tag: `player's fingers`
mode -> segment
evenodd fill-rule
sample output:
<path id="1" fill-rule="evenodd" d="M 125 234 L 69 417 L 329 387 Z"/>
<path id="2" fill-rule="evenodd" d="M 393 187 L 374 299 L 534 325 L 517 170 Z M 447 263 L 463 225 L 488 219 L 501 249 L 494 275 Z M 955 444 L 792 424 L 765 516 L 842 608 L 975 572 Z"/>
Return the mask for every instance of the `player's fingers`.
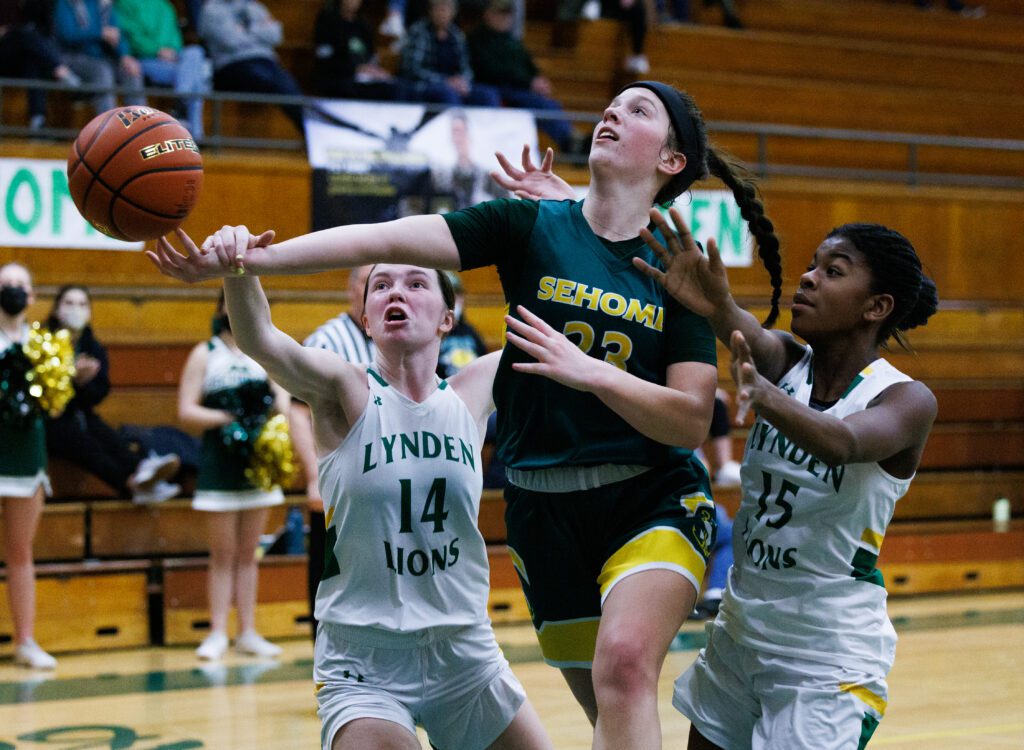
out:
<path id="1" fill-rule="evenodd" d="M 669 215 L 675 227 L 675 233 L 683 250 L 687 252 L 699 252 L 699 249 L 689 227 L 686 223 L 678 209 L 673 206 L 669 211 Z"/>
<path id="2" fill-rule="evenodd" d="M 518 336 L 535 344 L 539 344 L 544 341 L 544 334 L 527 322 L 513 317 L 510 315 L 506 315 L 505 320 L 508 331 L 513 333 Z"/>
<path id="3" fill-rule="evenodd" d="M 522 305 L 517 305 L 517 311 L 523 319 L 532 327 L 545 334 L 554 334 L 555 330 L 541 318 L 530 311 Z"/>
<path id="4" fill-rule="evenodd" d="M 651 208 L 649 215 L 652 223 L 665 239 L 664 243 L 658 242 L 663 249 L 662 256 L 662 260 L 666 261 L 681 250 L 681 245 L 677 234 L 664 214 L 656 208 Z M 646 227 L 640 230 L 643 238 L 643 231 L 651 232 Z M 654 247 L 649 241 L 648 244 Z"/>
<path id="5" fill-rule="evenodd" d="M 670 264 L 672 254 L 666 246 L 660 242 L 656 236 L 648 229 L 645 227 L 640 229 L 639 235 L 651 250 L 653 250 L 658 257 L 666 266 Z"/>
<path id="6" fill-rule="evenodd" d="M 512 332 L 506 332 L 506 338 L 509 343 L 538 360 L 544 355 L 544 348 Z"/>
<path id="7" fill-rule="evenodd" d="M 276 234 L 275 230 L 269 229 L 271 230 L 266 230 L 256 237 L 250 240 L 250 249 L 253 247 L 266 247 L 272 244 Z"/>
<path id="8" fill-rule="evenodd" d="M 549 173 L 552 171 L 554 155 L 553 147 L 548 147 L 545 153 L 540 169 L 543 172 Z"/>
<path id="9" fill-rule="evenodd" d="M 517 168 L 500 152 L 496 152 L 495 155 L 501 167 L 505 174 L 514 179 L 521 179 L 526 175 Z"/>
<path id="10" fill-rule="evenodd" d="M 206 253 L 197 247 L 191 237 L 180 226 L 174 230 L 177 237 L 178 237 L 189 256 L 206 254 Z"/>
<path id="11" fill-rule="evenodd" d="M 707 255 L 711 269 L 716 272 L 724 269 L 724 264 L 722 260 L 716 240 L 713 238 L 708 238 L 707 243 Z"/>
<path id="12" fill-rule="evenodd" d="M 521 161 L 524 171 L 528 173 L 531 172 L 536 171 L 537 167 L 533 164 L 529 146 L 530 145 L 524 143 L 521 156 Z"/>
<path id="13" fill-rule="evenodd" d="M 633 258 L 633 266 L 649 277 L 660 283 L 663 283 L 665 278 L 665 273 L 652 266 L 642 259 L 638 258 Z"/>

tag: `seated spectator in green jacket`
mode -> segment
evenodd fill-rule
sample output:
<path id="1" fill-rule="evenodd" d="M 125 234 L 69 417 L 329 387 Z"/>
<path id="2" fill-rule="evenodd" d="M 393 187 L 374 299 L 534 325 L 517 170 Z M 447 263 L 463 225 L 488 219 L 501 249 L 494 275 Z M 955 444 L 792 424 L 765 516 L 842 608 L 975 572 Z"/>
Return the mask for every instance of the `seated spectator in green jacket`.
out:
<path id="1" fill-rule="evenodd" d="M 206 92 L 209 88 L 205 53 L 199 45 L 184 46 L 176 10 L 168 0 L 116 0 L 115 6 L 120 18 L 122 33 L 132 55 L 138 60 L 147 84 L 163 87 L 173 87 L 176 93 L 186 95 L 184 106 L 174 113 L 195 139 L 203 138 L 203 99 L 194 95 Z"/>
<path id="2" fill-rule="evenodd" d="M 477 81 L 497 88 L 502 101 L 508 106 L 529 109 L 562 112 L 561 105 L 551 97 L 552 90 L 550 82 L 540 71 L 528 49 L 513 33 L 515 18 L 513 0 L 490 0 L 485 9 L 481 23 L 468 37 L 471 62 Z M 538 118 L 538 126 L 552 138 L 562 151 L 575 151 L 578 143 L 569 121 L 562 118 Z"/>

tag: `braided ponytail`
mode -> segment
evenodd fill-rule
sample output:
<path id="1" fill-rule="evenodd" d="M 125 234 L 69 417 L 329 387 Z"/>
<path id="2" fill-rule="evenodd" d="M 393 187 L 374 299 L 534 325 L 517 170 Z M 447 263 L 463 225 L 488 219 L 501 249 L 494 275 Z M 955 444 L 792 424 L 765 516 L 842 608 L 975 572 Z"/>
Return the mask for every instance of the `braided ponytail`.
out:
<path id="1" fill-rule="evenodd" d="M 729 160 L 721 153 L 709 146 L 707 150 L 707 161 L 710 174 L 716 176 L 729 188 L 741 210 L 741 216 L 746 220 L 757 245 L 758 254 L 764 267 L 769 273 L 772 289 L 772 293 L 769 313 L 763 324 L 764 328 L 771 328 L 775 323 L 779 315 L 779 301 L 781 296 L 783 279 L 779 240 L 775 233 L 773 224 L 765 214 L 763 204 L 758 197 L 755 183 L 736 163 Z"/>
<path id="2" fill-rule="evenodd" d="M 703 116 L 692 97 L 679 90 L 657 82 L 642 82 L 624 87 L 639 86 L 648 88 L 656 93 L 668 109 L 673 124 L 670 128 L 666 145 L 671 150 L 684 154 L 687 160 L 687 167 L 664 184 L 655 197 L 655 203 L 665 206 L 670 205 L 676 197 L 690 188 L 694 182 L 705 178 L 710 174 L 716 176 L 730 189 L 757 244 L 759 258 L 769 274 L 772 290 L 769 314 L 763 324 L 764 328 L 771 328 L 778 318 L 783 279 L 779 238 L 775 235 L 773 224 L 765 214 L 763 203 L 759 200 L 754 181 L 739 165 L 728 159 L 710 145 Z M 688 142 L 683 133 L 687 134 L 692 142 Z"/>

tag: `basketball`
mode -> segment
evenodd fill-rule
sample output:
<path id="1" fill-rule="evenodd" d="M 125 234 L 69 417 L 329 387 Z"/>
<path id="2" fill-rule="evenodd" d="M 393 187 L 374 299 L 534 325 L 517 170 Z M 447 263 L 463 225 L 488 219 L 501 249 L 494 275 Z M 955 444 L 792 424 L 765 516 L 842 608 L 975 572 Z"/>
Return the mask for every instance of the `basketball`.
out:
<path id="1" fill-rule="evenodd" d="M 83 128 L 72 146 L 68 159 L 67 172 L 70 194 L 81 215 L 96 229 L 112 238 L 128 241 L 152 240 L 171 232 L 181 224 L 196 204 L 203 181 L 202 159 L 197 146 L 187 129 L 167 113 L 147 107 L 132 106 L 112 109 L 97 116 Z"/>

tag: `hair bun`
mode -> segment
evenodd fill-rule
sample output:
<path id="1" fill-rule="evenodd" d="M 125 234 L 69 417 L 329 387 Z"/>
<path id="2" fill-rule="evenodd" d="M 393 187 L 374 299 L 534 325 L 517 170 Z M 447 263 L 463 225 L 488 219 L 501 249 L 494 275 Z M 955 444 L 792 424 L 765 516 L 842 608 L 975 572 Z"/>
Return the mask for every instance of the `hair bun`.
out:
<path id="1" fill-rule="evenodd" d="M 926 324 L 928 320 L 938 310 L 938 302 L 937 287 L 932 279 L 922 275 L 921 286 L 915 303 L 898 325 L 897 329 L 901 331 L 909 330 Z"/>

